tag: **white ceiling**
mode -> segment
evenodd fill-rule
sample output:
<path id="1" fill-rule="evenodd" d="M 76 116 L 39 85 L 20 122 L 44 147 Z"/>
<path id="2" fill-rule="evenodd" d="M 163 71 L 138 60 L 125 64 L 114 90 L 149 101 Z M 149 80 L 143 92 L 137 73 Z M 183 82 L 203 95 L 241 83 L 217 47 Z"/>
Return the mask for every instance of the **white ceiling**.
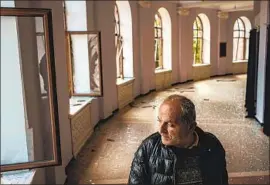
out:
<path id="1" fill-rule="evenodd" d="M 182 0 L 181 0 L 177 0 L 179 1 L 170 1 L 179 4 L 179 6 L 189 8 L 199 8 L 197 7 L 203 8 L 216 9 L 222 11 L 229 12 L 236 11 L 253 10 L 254 1 L 226 1 L 222 0 L 218 1 L 207 0 L 201 1 Z"/>

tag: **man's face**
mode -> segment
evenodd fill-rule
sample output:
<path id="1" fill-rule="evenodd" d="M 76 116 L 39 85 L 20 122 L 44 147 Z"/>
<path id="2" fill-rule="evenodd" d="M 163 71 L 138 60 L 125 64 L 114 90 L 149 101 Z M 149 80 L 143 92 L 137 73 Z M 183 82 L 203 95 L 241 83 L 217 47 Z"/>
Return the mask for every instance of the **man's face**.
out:
<path id="1" fill-rule="evenodd" d="M 179 118 L 180 110 L 180 106 L 176 105 L 178 104 L 174 102 L 166 102 L 161 105 L 159 109 L 158 117 L 159 127 L 159 133 L 161 134 L 162 142 L 164 145 L 177 146 L 184 146 L 187 142 L 188 136 L 192 131 L 192 133 L 194 132 L 189 129 L 188 125 L 180 123 Z"/>

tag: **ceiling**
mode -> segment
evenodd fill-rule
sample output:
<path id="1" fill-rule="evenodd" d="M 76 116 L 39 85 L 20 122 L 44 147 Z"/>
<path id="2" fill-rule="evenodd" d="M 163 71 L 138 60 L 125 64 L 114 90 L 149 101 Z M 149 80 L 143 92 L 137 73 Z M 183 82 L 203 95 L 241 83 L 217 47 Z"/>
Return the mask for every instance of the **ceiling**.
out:
<path id="1" fill-rule="evenodd" d="M 183 0 L 180 0 L 176 1 L 170 1 L 179 4 L 179 6 L 189 8 L 199 8 L 197 7 L 203 8 L 214 9 L 227 12 L 239 11 L 252 10 L 253 10 L 254 1 L 221 1 L 203 0 L 199 1 Z"/>

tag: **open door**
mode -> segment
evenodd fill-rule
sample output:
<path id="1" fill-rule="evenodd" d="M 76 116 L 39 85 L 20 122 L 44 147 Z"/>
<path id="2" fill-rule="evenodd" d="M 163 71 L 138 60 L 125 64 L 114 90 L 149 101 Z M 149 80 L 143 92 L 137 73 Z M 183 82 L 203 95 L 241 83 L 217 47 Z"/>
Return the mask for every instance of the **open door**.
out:
<path id="1" fill-rule="evenodd" d="M 252 29 L 250 32 L 249 54 L 248 65 L 247 75 L 246 92 L 246 97 L 245 106 L 247 111 L 247 115 L 246 117 L 254 118 L 256 110 L 256 99 L 257 85 L 258 65 L 259 42 L 259 34 L 260 34 L 259 30 L 255 29 Z"/>
<path id="2" fill-rule="evenodd" d="M 267 43 L 267 47 L 266 51 L 269 51 L 267 52 L 266 63 L 266 69 L 265 92 L 265 101 L 264 106 L 265 104 L 264 115 L 264 126 L 263 130 L 266 135 L 269 136 L 270 136 L 270 51 L 270 26 L 268 25 L 267 31 L 268 35 L 267 36 L 268 40 Z"/>

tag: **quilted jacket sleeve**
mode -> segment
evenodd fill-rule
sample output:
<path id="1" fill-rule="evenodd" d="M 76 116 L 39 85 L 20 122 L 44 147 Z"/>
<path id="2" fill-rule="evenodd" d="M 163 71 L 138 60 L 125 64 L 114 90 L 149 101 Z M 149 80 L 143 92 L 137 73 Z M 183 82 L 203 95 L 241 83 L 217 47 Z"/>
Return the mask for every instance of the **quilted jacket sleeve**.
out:
<path id="1" fill-rule="evenodd" d="M 217 146 L 218 149 L 219 147 L 219 154 L 217 155 L 218 157 L 219 165 L 221 172 L 220 177 L 221 177 L 220 179 L 221 183 L 219 184 L 224 185 L 228 185 L 228 175 L 227 171 L 226 158 L 226 153 L 224 149 L 224 148 L 219 140 L 215 137 Z"/>
<path id="2" fill-rule="evenodd" d="M 220 143 L 222 152 L 221 157 L 221 161 L 222 177 L 222 185 L 228 185 L 228 175 L 227 171 L 226 162 L 225 151 L 222 145 Z"/>
<path id="3" fill-rule="evenodd" d="M 147 160 L 148 162 L 147 156 L 147 152 L 145 144 L 141 144 L 141 145 L 136 152 L 135 151 L 133 162 L 132 160 L 131 168 L 129 176 L 128 184 L 136 185 L 141 184 L 139 185 L 146 184 L 150 184 L 149 180 L 148 171 L 148 165 Z"/>

